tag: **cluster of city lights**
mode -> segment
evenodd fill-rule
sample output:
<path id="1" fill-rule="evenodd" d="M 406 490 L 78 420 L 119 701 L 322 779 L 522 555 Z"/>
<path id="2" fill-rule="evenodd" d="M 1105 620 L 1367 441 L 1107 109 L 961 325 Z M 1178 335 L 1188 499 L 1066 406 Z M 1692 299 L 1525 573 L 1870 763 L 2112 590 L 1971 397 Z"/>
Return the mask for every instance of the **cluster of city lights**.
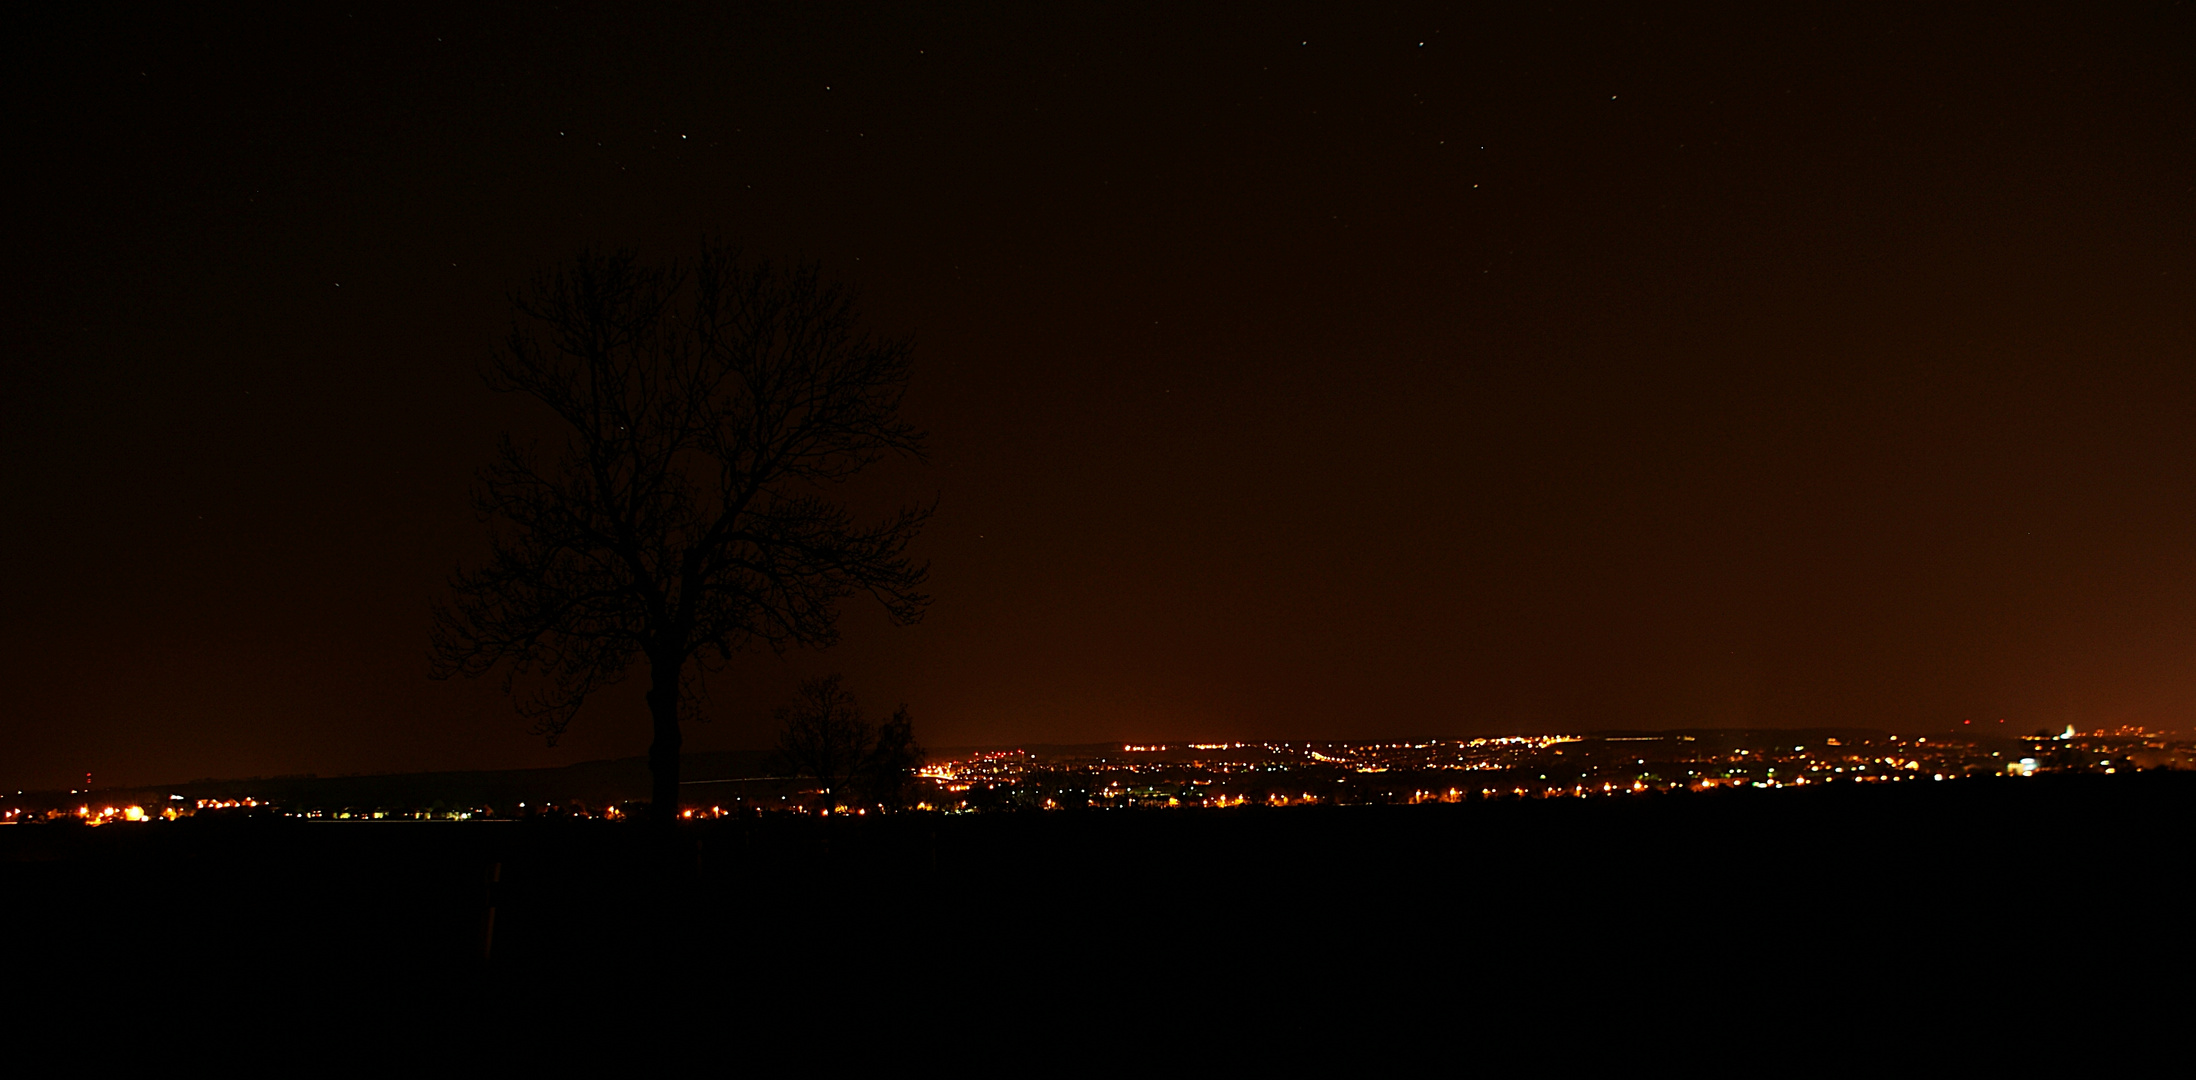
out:
<path id="1" fill-rule="evenodd" d="M 1666 792 L 1793 788 L 2076 773 L 2106 774 L 2157 769 L 2196 770 L 2196 744 L 2133 725 L 2083 731 L 2070 725 L 2017 738 L 1899 735 L 1854 729 L 1797 737 L 1771 731 L 1593 735 L 1545 734 L 1399 742 L 1117 744 L 1059 751 L 993 750 L 933 761 L 916 769 L 918 810 L 958 813 L 1000 809 L 1221 808 L 1367 804 L 1416 805 L 1482 800 L 1617 797 Z M 165 804 L 77 802 L 76 798 L 0 808 L 0 825 L 29 821 L 79 821 L 92 825 L 170 820 L 208 812 L 260 809 L 313 821 L 463 821 L 541 816 L 618 821 L 641 815 L 640 804 L 517 803 L 517 814 L 484 807 L 315 808 L 275 804 L 256 796 L 196 798 L 170 793 Z M 878 806 L 845 806 L 816 789 L 793 791 L 782 784 L 766 793 L 722 794 L 720 803 L 682 808 L 680 819 L 697 822 L 771 811 L 862 818 Z"/>
<path id="2" fill-rule="evenodd" d="M 923 771 L 934 793 L 925 804 L 949 811 L 1020 808 L 1236 807 L 1345 803 L 1426 804 L 1476 800 L 1617 797 L 1659 792 L 1776 789 L 2069 772 L 2112 773 L 2130 768 L 2196 768 L 2196 748 L 2138 728 L 2081 732 L 2071 728 L 2060 734 L 2030 736 L 2034 750 L 2016 750 L 2013 740 L 1891 734 L 1856 729 L 1786 740 L 1776 732 L 1673 732 L 1650 734 L 1534 734 L 1397 742 L 1115 744 L 1087 751 L 937 762 Z M 1461 770 L 1486 779 L 1472 784 L 1427 781 Z"/>
<path id="3" fill-rule="evenodd" d="M 728 811 L 720 805 L 713 805 L 707 808 L 686 808 L 682 810 L 680 815 L 683 820 L 704 820 L 719 819 L 737 813 L 733 811 Z M 840 806 L 839 810 L 843 813 L 845 809 Z M 824 812 L 829 814 L 829 809 Z"/>

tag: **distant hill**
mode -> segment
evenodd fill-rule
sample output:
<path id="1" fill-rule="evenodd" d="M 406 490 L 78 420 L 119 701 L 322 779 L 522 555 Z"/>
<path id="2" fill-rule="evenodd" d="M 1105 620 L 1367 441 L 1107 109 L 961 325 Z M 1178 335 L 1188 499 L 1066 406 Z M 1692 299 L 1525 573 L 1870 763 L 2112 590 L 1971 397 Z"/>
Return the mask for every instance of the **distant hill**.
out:
<path id="1" fill-rule="evenodd" d="M 102 789 L 76 793 L 61 791 L 27 792 L 3 801 L 33 811 L 82 805 L 141 805 L 157 809 L 181 795 L 182 801 L 252 798 L 285 806 L 319 809 L 370 808 L 484 807 L 511 808 L 520 803 L 567 803 L 578 801 L 594 806 L 649 799 L 650 777 L 645 757 L 581 762 L 558 768 L 410 773 L 336 777 L 292 776 L 194 780 L 181 783 Z M 766 751 L 722 751 L 685 754 L 682 763 L 682 782 L 703 783 L 765 776 Z"/>
<path id="2" fill-rule="evenodd" d="M 305 810 L 492 807 L 505 812 L 522 803 L 585 803 L 592 807 L 647 800 L 651 789 L 646 758 L 630 757 L 539 769 L 411 773 L 337 777 L 293 776 L 212 779 L 84 792 L 42 791 L 0 799 L 0 804 L 34 812 L 85 805 L 162 807 L 178 795 L 185 801 L 250 798 Z M 1892 738 L 1888 732 L 1868 728 L 1744 729 L 1696 728 L 1663 730 L 1605 730 L 1579 733 L 1592 740 L 1695 741 L 1700 749 L 1722 751 L 1839 743 L 1856 746 Z M 681 781 L 693 803 L 736 794 L 785 794 L 787 783 L 748 785 L 726 783 L 765 777 L 767 751 L 722 751 L 684 754 Z M 983 747 L 942 747 L 929 750 L 931 760 L 949 760 L 979 753 L 1019 750 L 1047 763 L 1118 755 L 1121 742 L 1075 744 L 1007 744 Z M 2023 744 L 1999 730 L 1975 730 L 1925 736 L 1976 743 L 1988 749 L 2017 749 Z M 1194 744 L 1176 743 L 1149 750 L 1153 762 L 1197 757 Z"/>

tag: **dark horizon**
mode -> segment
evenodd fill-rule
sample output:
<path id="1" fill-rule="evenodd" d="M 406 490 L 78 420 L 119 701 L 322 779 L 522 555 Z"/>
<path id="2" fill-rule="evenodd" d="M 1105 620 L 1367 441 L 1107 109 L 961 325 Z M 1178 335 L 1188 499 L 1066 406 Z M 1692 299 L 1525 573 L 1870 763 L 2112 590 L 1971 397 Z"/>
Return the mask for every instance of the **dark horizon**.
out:
<path id="1" fill-rule="evenodd" d="M 1797 792 L 1844 780 L 1862 784 L 1961 781 L 1963 790 L 2005 779 L 2191 770 L 2196 747 L 2156 731 L 2014 732 L 1996 725 L 1923 734 L 1850 727 L 1759 729 L 1684 728 L 1522 733 L 1447 739 L 1021 744 L 931 748 L 909 781 L 907 809 L 948 813 L 1081 809 L 1225 810 L 1333 805 L 1360 807 L 1566 798 L 1627 799 L 1750 788 Z M 0 793 L 0 825 L 83 819 L 94 825 L 210 815 L 313 821 L 499 821 L 585 818 L 627 820 L 644 815 L 650 802 L 651 760 L 638 755 L 521 769 L 196 778 L 149 784 L 103 785 Z M 683 817 L 708 820 L 813 811 L 818 781 L 775 751 L 719 751 L 686 753 L 677 798 Z"/>
<path id="2" fill-rule="evenodd" d="M 934 609 L 908 629 L 850 605 L 838 648 L 747 661 L 717 681 L 690 750 L 758 749 L 799 677 L 839 670 L 872 711 L 906 701 L 926 745 L 1465 737 L 1511 731 L 1695 728 L 2190 728 L 2196 719 L 2196 63 L 2187 8 L 1771 12 L 1737 6 L 1458 14 L 1434 6 L 1187 13 L 1165 8 L 446 9 L 215 15 L 124 5 L 9 13 L 19 179 L 0 403 L 5 492 L 0 788 L 68 788 L 74 780 L 551 767 L 643 753 L 642 677 L 599 695 L 554 751 L 530 735 L 492 683 L 427 680 L 427 605 L 482 542 L 465 497 L 498 432 L 547 430 L 476 375 L 528 277 L 592 243 L 678 256 L 706 231 L 780 258 L 812 257 L 858 289 L 875 328 L 916 341 L 909 417 L 932 434 L 932 462 L 864 478 L 863 503 L 940 499 L 915 554 L 932 562 Z"/>
<path id="3" fill-rule="evenodd" d="M 2007 764 L 2029 754 L 2061 749 L 2074 751 L 2074 759 L 2048 761 L 2048 773 L 2103 773 L 2129 751 L 2156 758 L 2135 763 L 2136 769 L 2188 770 L 2192 746 L 2177 731 L 2123 730 L 2015 732 L 2002 723 L 1926 732 L 1897 732 L 1867 727 L 1614 729 L 1491 733 L 1455 738 L 1432 737 L 1373 740 L 1250 740 L 1137 744 L 1115 742 L 1051 743 L 1028 742 L 924 748 L 928 766 L 963 767 L 997 757 L 1020 757 L 1040 769 L 1111 758 L 1177 764 L 1187 761 L 1230 760 L 1235 750 L 1261 754 L 1293 748 L 1356 751 L 1511 743 L 1532 744 L 1542 751 L 1567 743 L 1667 742 L 1697 745 L 1664 748 L 1715 756 L 1735 750 L 1774 751 L 1816 749 L 1822 761 L 1875 762 L 1873 747 L 1948 747 L 1969 760 L 1956 779 L 2001 778 Z M 139 795 L 157 813 L 161 797 L 175 792 L 233 800 L 252 799 L 264 814 L 300 818 L 304 809 L 326 807 L 332 791 L 379 792 L 385 808 L 420 809 L 430 804 L 489 811 L 491 816 L 512 817 L 511 800 L 525 796 L 554 802 L 575 797 L 571 791 L 587 790 L 593 806 L 641 806 L 649 769 L 647 754 L 513 768 L 216 776 L 115 784 L 90 775 L 89 786 L 0 791 L 0 821 L 77 807 L 99 820 L 101 806 L 111 814 Z M 799 792 L 804 778 L 772 749 L 687 751 L 682 805 L 706 805 L 699 793 L 732 780 L 773 781 L 786 791 Z M 483 781 L 502 793 L 494 799 L 483 794 Z M 1003 780 L 1001 790 L 1011 790 L 1025 778 Z M 930 782 L 947 782 L 925 768 Z M 578 778 L 575 789 L 559 778 Z"/>

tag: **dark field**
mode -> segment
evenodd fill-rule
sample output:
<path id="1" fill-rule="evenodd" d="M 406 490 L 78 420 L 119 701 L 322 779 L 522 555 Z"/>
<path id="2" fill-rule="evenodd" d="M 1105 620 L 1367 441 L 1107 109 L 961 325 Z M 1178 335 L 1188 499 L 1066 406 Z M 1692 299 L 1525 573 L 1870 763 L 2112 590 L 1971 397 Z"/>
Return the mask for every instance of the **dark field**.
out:
<path id="1" fill-rule="evenodd" d="M 463 990 L 644 985 L 764 998 L 828 994 L 980 992 L 1026 1007 L 1093 996 L 1160 1002 L 1228 995 L 1326 1001 L 1331 1009 L 1405 1012 L 1485 1000 L 1656 1009 L 1707 991 L 1728 1002 L 1759 992 L 1824 1007 L 1941 1009 L 1986 1002 L 2016 1011 L 2119 1004 L 2186 1011 L 2182 982 L 2149 977 L 2185 969 L 2196 775 L 2156 773 L 1830 789 L 1423 806 L 725 820 L 687 828 L 666 848 L 637 826 L 596 822 L 346 823 L 248 819 L 98 827 L 29 825 L 0 829 L 9 971 L 140 979 L 214 973 L 324 982 L 395 976 Z"/>

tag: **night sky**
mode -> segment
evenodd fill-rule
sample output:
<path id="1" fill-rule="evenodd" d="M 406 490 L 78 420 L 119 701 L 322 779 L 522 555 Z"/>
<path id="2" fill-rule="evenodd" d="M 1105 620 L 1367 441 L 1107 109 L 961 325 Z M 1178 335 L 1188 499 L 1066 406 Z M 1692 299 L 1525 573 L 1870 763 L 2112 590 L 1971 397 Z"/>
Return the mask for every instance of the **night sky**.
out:
<path id="1" fill-rule="evenodd" d="M 855 603 L 836 650 L 752 658 L 712 685 L 716 721 L 688 733 L 688 749 L 758 748 L 798 676 L 838 669 L 875 711 L 907 702 L 928 745 L 1252 738 L 1358 738 L 1672 726 L 2196 727 L 2196 11 L 2187 6 L 1693 8 L 1050 5 L 915 9 L 915 5 L 276 7 L 212 20 L 184 9 L 18 5 L 7 14 L 9 234 L 0 389 L 0 783 L 12 788 L 229 776 L 546 765 L 643 752 L 642 676 L 606 693 L 553 751 L 528 734 L 493 684 L 427 680 L 428 606 L 453 566 L 485 548 L 466 495 L 498 432 L 550 430 L 477 377 L 527 276 L 590 243 L 676 256 L 709 231 L 768 255 L 813 257 L 861 290 L 875 328 L 918 343 L 910 416 L 934 435 L 931 463 L 881 471 L 848 494 L 864 507 L 934 497 L 932 613 L 905 630 Z"/>

